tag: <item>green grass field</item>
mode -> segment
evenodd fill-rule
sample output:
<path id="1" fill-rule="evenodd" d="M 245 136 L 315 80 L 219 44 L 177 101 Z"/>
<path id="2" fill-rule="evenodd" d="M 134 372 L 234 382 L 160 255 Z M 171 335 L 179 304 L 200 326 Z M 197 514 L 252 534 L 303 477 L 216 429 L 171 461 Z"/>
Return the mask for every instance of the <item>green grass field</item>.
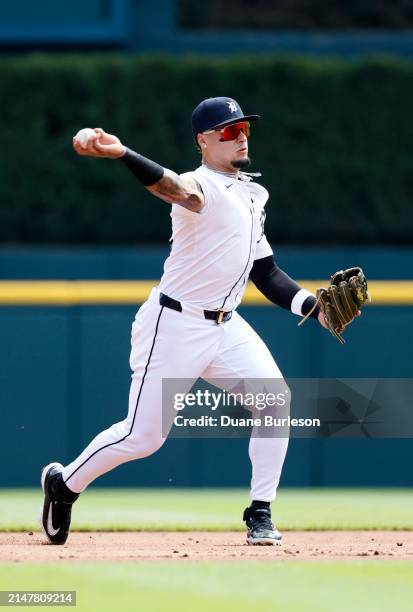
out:
<path id="1" fill-rule="evenodd" d="M 72 528 L 79 530 L 227 530 L 244 530 L 241 518 L 243 509 L 249 503 L 247 490 L 204 489 L 92 489 L 84 493 L 74 507 Z M 273 505 L 273 515 L 278 527 L 283 530 L 338 529 L 413 529 L 413 489 L 282 489 Z M 0 489 L 0 530 L 20 531 L 38 529 L 39 508 L 42 502 L 41 488 L 33 490 Z"/>
<path id="2" fill-rule="evenodd" d="M 77 611 L 118 611 L 141 610 L 145 612 L 209 612 L 213 610 L 221 612 L 250 612 L 254 610 L 300 612 L 347 612 L 351 611 L 376 612 L 395 610 L 399 612 L 411 610 L 413 571 L 411 564 L 398 562 L 345 562 L 277 562 L 271 563 L 205 563 L 180 563 L 73 565 L 0 566 L 1 575 L 0 582 L 2 589 L 13 590 L 24 589 L 77 590 Z"/>
<path id="3" fill-rule="evenodd" d="M 250 612 L 253 607 L 268 611 L 307 612 L 327 612 L 411 610 L 413 598 L 413 566 L 412 562 L 371 559 L 352 561 L 300 561 L 284 559 L 275 561 L 213 562 L 175 561 L 116 563 L 0 564 L 0 590 L 77 590 L 77 610 L 101 612 L 139 610 L 146 612 L 206 612 L 212 610 L 220 612 Z M 248 501 L 246 490 L 107 490 L 90 488 L 75 505 L 73 529 L 162 529 L 167 530 L 206 529 L 243 529 L 240 514 Z M 413 491 L 393 489 L 383 490 L 281 490 L 274 508 L 274 518 L 281 529 L 413 529 Z M 0 530 L 18 531 L 38 528 L 37 519 L 42 497 L 39 490 L 1 490 L 0 495 Z"/>

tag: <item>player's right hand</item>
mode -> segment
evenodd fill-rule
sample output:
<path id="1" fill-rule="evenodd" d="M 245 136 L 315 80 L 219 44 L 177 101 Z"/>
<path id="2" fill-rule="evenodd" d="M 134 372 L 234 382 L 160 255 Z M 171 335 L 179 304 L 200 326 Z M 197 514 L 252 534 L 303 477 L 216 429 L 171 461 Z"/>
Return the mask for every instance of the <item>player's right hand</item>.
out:
<path id="1" fill-rule="evenodd" d="M 126 152 L 126 148 L 116 136 L 107 133 L 101 128 L 94 128 L 95 136 L 89 138 L 85 148 L 82 147 L 77 137 L 73 137 L 73 147 L 76 153 L 82 156 L 87 156 L 107 158 L 111 158 L 115 159 L 123 156 Z"/>

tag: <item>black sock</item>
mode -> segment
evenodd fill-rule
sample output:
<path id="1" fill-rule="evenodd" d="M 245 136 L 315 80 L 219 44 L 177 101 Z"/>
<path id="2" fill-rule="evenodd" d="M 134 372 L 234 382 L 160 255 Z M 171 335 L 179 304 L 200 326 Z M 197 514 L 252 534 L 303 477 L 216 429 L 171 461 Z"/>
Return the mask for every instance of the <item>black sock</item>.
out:
<path id="1" fill-rule="evenodd" d="M 78 499 L 79 494 L 74 492 L 70 490 L 64 482 L 60 473 L 54 480 L 51 486 L 53 494 L 57 499 L 62 501 L 66 503 L 72 503 Z"/>
<path id="2" fill-rule="evenodd" d="M 270 509 L 270 502 L 255 500 L 253 500 L 250 507 L 253 509 L 260 509 L 264 508 L 266 509 Z"/>

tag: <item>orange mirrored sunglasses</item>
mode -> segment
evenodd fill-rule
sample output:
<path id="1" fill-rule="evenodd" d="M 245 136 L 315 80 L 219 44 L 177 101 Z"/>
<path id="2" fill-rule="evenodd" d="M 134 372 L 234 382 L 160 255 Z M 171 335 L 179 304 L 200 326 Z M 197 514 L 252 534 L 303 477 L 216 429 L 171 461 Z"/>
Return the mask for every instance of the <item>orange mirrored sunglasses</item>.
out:
<path id="1" fill-rule="evenodd" d="M 248 121 L 244 121 L 228 125 L 221 129 L 209 130 L 202 133 L 207 134 L 218 132 L 221 134 L 220 142 L 227 141 L 235 140 L 239 135 L 241 131 L 248 137 L 250 134 L 250 124 Z"/>

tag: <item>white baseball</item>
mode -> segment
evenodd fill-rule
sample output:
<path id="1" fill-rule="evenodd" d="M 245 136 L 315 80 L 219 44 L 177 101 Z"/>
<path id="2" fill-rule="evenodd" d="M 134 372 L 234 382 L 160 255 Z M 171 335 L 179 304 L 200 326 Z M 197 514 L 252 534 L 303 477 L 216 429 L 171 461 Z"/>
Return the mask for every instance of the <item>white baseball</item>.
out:
<path id="1" fill-rule="evenodd" d="M 80 145 L 84 150 L 85 148 L 86 150 L 89 139 L 93 136 L 95 136 L 95 132 L 93 129 L 89 128 L 83 128 L 77 132 L 76 137 Z"/>

